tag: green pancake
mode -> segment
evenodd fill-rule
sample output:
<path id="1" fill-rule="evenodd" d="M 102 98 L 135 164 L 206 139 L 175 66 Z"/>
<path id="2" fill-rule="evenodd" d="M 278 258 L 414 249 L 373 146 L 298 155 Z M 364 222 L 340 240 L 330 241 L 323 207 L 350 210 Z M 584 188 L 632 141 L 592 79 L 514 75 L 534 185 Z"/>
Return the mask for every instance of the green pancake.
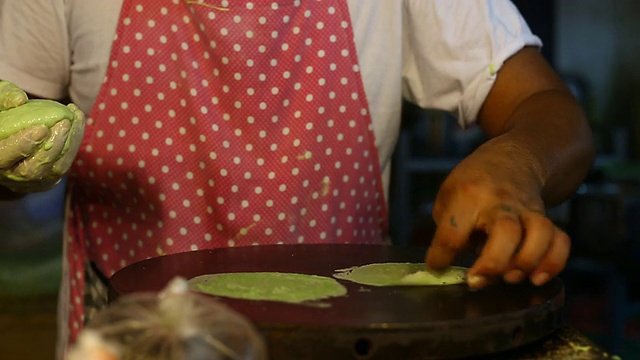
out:
<path id="1" fill-rule="evenodd" d="M 347 291 L 345 287 L 334 279 L 327 277 L 293 273 L 269 272 L 239 272 L 235 273 L 223 273 L 203 275 L 193 278 L 188 281 L 190 289 L 200 292 L 217 296 L 240 299 L 261 301 L 272 301 L 297 304 L 322 300 L 346 295 Z"/>
<path id="2" fill-rule="evenodd" d="M 333 276 L 338 279 L 346 280 L 365 285 L 376 286 L 429 286 L 448 285 L 464 283 L 466 280 L 466 268 L 460 267 L 450 267 L 443 271 L 432 271 L 428 269 L 424 263 L 376 263 L 366 265 L 353 267 L 345 269 L 336 270 Z"/>

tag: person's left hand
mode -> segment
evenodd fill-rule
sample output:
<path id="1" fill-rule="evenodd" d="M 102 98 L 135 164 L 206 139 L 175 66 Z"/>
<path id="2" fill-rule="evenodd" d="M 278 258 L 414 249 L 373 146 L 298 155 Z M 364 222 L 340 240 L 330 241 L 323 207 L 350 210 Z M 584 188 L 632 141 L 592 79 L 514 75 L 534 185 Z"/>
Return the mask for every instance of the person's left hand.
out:
<path id="1" fill-rule="evenodd" d="M 29 100 L 26 93 L 15 85 L 6 81 L 0 81 L 0 197 L 7 198 L 7 189 L 14 193 L 29 193 L 49 190 L 61 181 L 70 168 L 79 149 L 84 134 L 85 118 L 83 112 L 74 104 L 64 105 L 52 100 Z"/>
<path id="2" fill-rule="evenodd" d="M 437 227 L 433 242 L 427 253 L 427 265 L 436 270 L 451 265 L 456 255 L 462 251 L 476 246 L 483 245 L 476 261 L 469 270 L 467 276 L 469 287 L 481 288 L 501 278 L 510 283 L 518 283 L 528 278 L 536 285 L 542 285 L 561 271 L 567 262 L 570 250 L 570 240 L 566 233 L 553 224 L 545 215 L 545 206 L 540 194 L 542 185 L 527 159 L 514 159 L 514 153 L 519 153 L 512 143 L 498 137 L 484 144 L 457 166 L 444 181 L 436 197 L 433 214 Z M 475 244 L 473 240 L 484 234 L 485 244 Z"/>

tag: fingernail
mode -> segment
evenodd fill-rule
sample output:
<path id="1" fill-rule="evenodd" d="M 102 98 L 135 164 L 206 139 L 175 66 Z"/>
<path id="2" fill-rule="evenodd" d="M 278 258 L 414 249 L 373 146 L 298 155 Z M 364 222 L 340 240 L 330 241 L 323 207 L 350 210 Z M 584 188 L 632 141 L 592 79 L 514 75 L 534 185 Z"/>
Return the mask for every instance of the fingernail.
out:
<path id="1" fill-rule="evenodd" d="M 506 282 L 509 283 L 513 284 L 518 283 L 522 281 L 526 278 L 526 274 L 522 271 L 518 269 L 514 269 L 507 272 L 503 277 Z"/>
<path id="2" fill-rule="evenodd" d="M 542 285 L 547 282 L 549 278 L 549 274 L 545 273 L 539 273 L 532 276 L 531 280 L 534 285 L 538 286 Z"/>
<path id="3" fill-rule="evenodd" d="M 471 275 L 467 277 L 467 282 L 470 287 L 475 288 L 481 288 L 486 286 L 487 285 L 487 281 L 485 277 L 478 275 Z"/>

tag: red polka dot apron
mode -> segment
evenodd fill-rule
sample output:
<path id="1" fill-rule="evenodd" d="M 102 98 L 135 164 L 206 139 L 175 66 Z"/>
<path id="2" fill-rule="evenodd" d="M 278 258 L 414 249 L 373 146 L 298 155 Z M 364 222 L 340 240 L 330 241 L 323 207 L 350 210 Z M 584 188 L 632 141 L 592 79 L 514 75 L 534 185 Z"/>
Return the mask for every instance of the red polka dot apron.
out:
<path id="1" fill-rule="evenodd" d="M 70 338 L 73 342 L 82 326 L 84 279 L 83 268 L 89 260 L 107 277 L 128 264 L 151 257 L 206 248 L 268 244 L 332 243 L 380 243 L 386 233 L 386 210 L 374 137 L 356 54 L 346 0 L 161 1 L 124 1 L 104 85 L 89 116 L 85 138 L 70 180 L 70 215 L 67 220 L 70 297 Z"/>

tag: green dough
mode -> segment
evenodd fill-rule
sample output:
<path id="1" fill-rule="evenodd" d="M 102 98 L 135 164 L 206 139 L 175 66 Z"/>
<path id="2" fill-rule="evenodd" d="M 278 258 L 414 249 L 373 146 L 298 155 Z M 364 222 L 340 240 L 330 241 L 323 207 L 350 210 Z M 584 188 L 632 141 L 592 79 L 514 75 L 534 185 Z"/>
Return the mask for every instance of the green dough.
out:
<path id="1" fill-rule="evenodd" d="M 75 118 L 74 113 L 66 106 L 57 102 L 49 100 L 30 100 L 21 106 L 0 112 L 0 140 L 5 139 L 21 130 L 33 125 L 43 124 L 48 127 L 51 127 L 58 122 L 65 119 L 73 122 Z"/>
<path id="2" fill-rule="evenodd" d="M 192 290 L 218 296 L 240 299 L 273 301 L 298 304 L 346 295 L 347 291 L 345 287 L 334 279 L 328 277 L 291 273 L 269 272 L 238 272 L 236 273 L 225 273 L 202 275 L 188 280 L 189 286 Z"/>
<path id="3" fill-rule="evenodd" d="M 333 276 L 339 279 L 346 280 L 361 284 L 375 286 L 420 286 L 447 285 L 464 283 L 466 280 L 466 268 L 452 266 L 443 271 L 439 272 L 428 270 L 424 263 L 375 263 L 366 265 L 353 267 L 345 269 L 336 270 Z"/>

